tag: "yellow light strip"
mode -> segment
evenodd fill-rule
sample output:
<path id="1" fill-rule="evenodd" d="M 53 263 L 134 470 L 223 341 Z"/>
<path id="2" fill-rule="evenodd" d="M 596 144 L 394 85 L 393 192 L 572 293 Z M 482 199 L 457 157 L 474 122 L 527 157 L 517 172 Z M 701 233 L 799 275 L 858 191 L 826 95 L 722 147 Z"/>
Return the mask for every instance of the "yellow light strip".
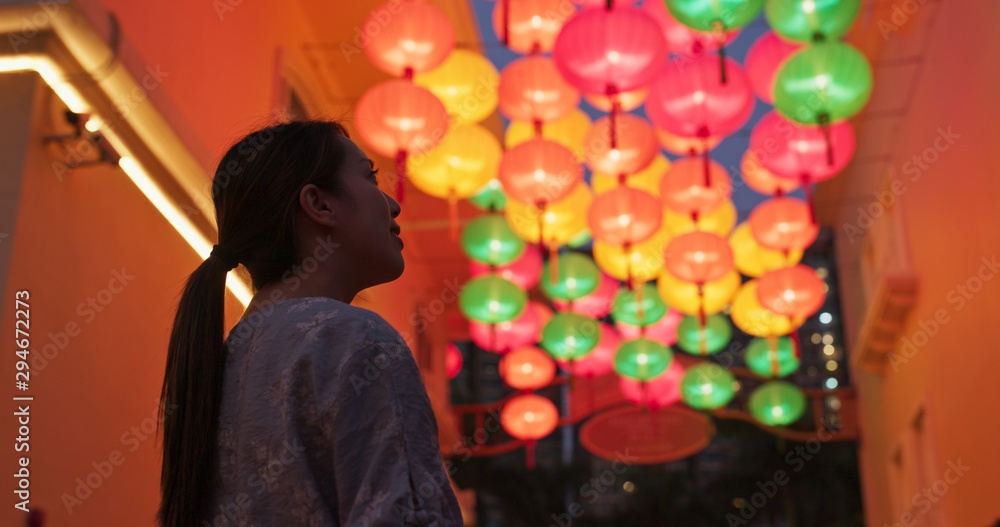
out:
<path id="1" fill-rule="evenodd" d="M 90 113 L 90 108 L 84 99 L 72 85 L 65 81 L 61 71 L 48 57 L 31 54 L 27 54 L 19 56 L 6 56 L 0 57 L 0 72 L 28 71 L 32 70 L 37 72 L 61 99 L 72 112 L 80 114 Z"/>

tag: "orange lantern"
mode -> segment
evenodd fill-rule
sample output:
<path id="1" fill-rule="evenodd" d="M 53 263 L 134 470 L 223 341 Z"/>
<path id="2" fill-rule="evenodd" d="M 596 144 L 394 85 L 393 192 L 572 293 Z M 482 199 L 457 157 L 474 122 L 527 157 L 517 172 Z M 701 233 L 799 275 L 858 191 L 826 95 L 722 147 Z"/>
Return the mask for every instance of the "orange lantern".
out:
<path id="1" fill-rule="evenodd" d="M 542 56 L 531 56 L 518 59 L 505 66 L 500 75 L 499 98 L 499 109 L 510 119 L 535 123 L 537 133 L 541 123 L 555 121 L 565 116 L 578 106 L 580 99 L 580 93 L 563 79 L 551 58 Z"/>
<path id="2" fill-rule="evenodd" d="M 660 201 L 649 193 L 626 186 L 621 186 L 616 189 L 597 196 L 590 208 L 588 215 L 588 222 L 593 238 L 606 243 L 626 247 L 649 239 L 660 228 L 663 216 Z"/>
<path id="3" fill-rule="evenodd" d="M 717 234 L 700 231 L 695 231 L 675 237 L 666 247 L 664 263 L 667 270 L 681 280 L 698 284 L 702 284 L 722 278 L 733 268 L 733 255 L 728 241 Z"/>
<path id="4" fill-rule="evenodd" d="M 545 352 L 533 346 L 517 348 L 503 356 L 499 363 L 499 373 L 508 385 L 518 390 L 534 390 L 548 385 L 553 379 L 555 375 L 555 364 L 552 358 Z"/>
<path id="5" fill-rule="evenodd" d="M 557 36 L 566 20 L 575 12 L 571 9 L 564 10 L 564 0 L 516 0 L 514 1 L 498 1 L 493 9 L 492 24 L 497 37 L 511 50 L 524 54 L 542 53 L 551 51 Z"/>
<path id="6" fill-rule="evenodd" d="M 768 249 L 761 246 L 754 237 L 748 223 L 744 222 L 739 225 L 730 236 L 730 242 L 734 255 L 734 264 L 741 274 L 754 278 L 759 277 L 771 270 L 793 265 L 801 259 L 803 252 L 798 250 L 784 252 Z"/>
<path id="7" fill-rule="evenodd" d="M 501 412 L 501 423 L 506 432 L 513 437 L 526 442 L 527 465 L 529 469 L 534 469 L 534 442 L 550 434 L 556 427 L 559 421 L 558 410 L 550 400 L 534 394 L 523 394 L 510 399 L 504 406 Z"/>
<path id="8" fill-rule="evenodd" d="M 399 7 L 400 11 L 394 14 L 389 13 L 396 10 L 389 3 L 374 9 L 365 20 L 362 26 L 370 40 L 363 48 L 366 56 L 379 69 L 391 75 L 411 78 L 415 72 L 427 71 L 441 64 L 453 49 L 455 44 L 455 36 L 450 21 L 439 9 L 427 3 L 417 2 L 405 2 Z"/>
<path id="9" fill-rule="evenodd" d="M 746 281 L 733 297 L 730 311 L 730 315 L 734 325 L 749 335 L 765 338 L 776 337 L 788 334 L 796 328 L 792 320 L 788 317 L 777 314 L 761 305 L 757 296 L 758 279 Z"/>
<path id="10" fill-rule="evenodd" d="M 761 305 L 777 314 L 799 319 L 807 318 L 820 309 L 825 301 L 826 297 L 826 285 L 811 267 L 800 265 L 773 270 L 758 279 L 757 298 Z"/>
<path id="11" fill-rule="evenodd" d="M 752 150 L 748 150 L 741 159 L 741 173 L 744 183 L 754 191 L 761 194 L 778 196 L 787 194 L 799 187 L 799 182 L 791 179 L 781 178 L 774 175 L 762 166 L 757 155 Z"/>
<path id="12" fill-rule="evenodd" d="M 575 186 L 567 197 L 559 201 L 545 205 L 544 209 L 518 200 L 508 200 L 504 212 L 508 224 L 517 235 L 531 243 L 539 243 L 551 249 L 568 243 L 587 227 L 587 218 L 586 213 L 592 202 L 592 198 L 589 186 L 580 184 Z"/>
<path id="13" fill-rule="evenodd" d="M 499 169 L 499 177 L 505 193 L 510 198 L 541 207 L 566 197 L 583 178 L 583 170 L 572 151 L 559 143 L 545 139 L 533 139 L 508 150 L 502 158 Z"/>
<path id="14" fill-rule="evenodd" d="M 748 221 L 753 235 L 760 245 L 773 250 L 786 251 L 803 250 L 812 244 L 818 233 L 818 225 L 813 222 L 810 207 L 803 200 L 787 197 L 777 197 L 766 201 L 756 207 L 750 215 Z"/>
<path id="15" fill-rule="evenodd" d="M 703 163 L 695 158 L 677 160 L 660 182 L 660 197 L 665 207 L 676 213 L 695 217 L 706 214 L 716 209 L 728 199 L 732 191 L 732 183 L 726 170 L 717 162 L 709 161 L 708 186 L 705 182 Z"/>
<path id="16" fill-rule="evenodd" d="M 658 150 L 653 130 L 646 120 L 631 114 L 624 113 L 613 116 L 602 117 L 594 123 L 584 140 L 584 156 L 588 166 L 594 172 L 617 175 L 626 175 L 636 173 L 650 164 Z"/>

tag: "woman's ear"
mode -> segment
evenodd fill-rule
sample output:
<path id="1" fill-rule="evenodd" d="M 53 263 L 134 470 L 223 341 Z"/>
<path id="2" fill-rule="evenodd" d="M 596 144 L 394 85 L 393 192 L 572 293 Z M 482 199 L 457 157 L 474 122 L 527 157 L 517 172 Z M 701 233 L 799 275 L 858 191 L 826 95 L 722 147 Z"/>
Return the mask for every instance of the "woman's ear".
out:
<path id="1" fill-rule="evenodd" d="M 314 184 L 310 183 L 303 186 L 299 194 L 299 199 L 300 207 L 304 214 L 313 221 L 319 224 L 332 228 L 336 228 L 338 219 L 336 212 L 338 209 L 336 200 L 332 194 L 320 188 Z"/>

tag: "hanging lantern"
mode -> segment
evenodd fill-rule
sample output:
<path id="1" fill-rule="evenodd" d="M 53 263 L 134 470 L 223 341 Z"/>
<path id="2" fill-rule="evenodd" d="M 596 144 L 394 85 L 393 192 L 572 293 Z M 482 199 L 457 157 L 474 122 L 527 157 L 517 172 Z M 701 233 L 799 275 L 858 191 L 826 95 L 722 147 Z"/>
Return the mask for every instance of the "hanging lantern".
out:
<path id="1" fill-rule="evenodd" d="M 584 139 L 584 156 L 588 167 L 594 172 L 617 175 L 626 175 L 635 173 L 648 166 L 658 151 L 656 140 L 652 129 L 646 120 L 634 115 L 624 113 L 619 115 L 602 117 L 596 121 Z"/>
<path id="2" fill-rule="evenodd" d="M 580 248 L 592 242 L 592 237 L 589 229 L 583 229 L 576 235 L 571 238 L 566 244 L 569 248 Z"/>
<path id="3" fill-rule="evenodd" d="M 668 209 L 664 211 L 664 224 L 674 237 L 694 231 L 704 231 L 726 237 L 731 232 L 736 221 L 737 213 L 733 202 L 727 199 L 718 207 L 704 215 L 698 215 L 697 220 L 691 215 L 685 214 L 679 214 Z"/>
<path id="4" fill-rule="evenodd" d="M 687 216 L 707 214 L 716 209 L 731 196 L 732 183 L 726 170 L 716 161 L 708 161 L 708 185 L 706 181 L 703 162 L 694 158 L 686 158 L 676 161 L 669 172 L 660 181 L 660 197 L 664 206 L 677 214 Z"/>
<path id="5" fill-rule="evenodd" d="M 593 237 L 605 243 L 621 246 L 630 246 L 647 240 L 653 236 L 661 226 L 663 214 L 659 199 L 645 192 L 625 186 L 620 187 L 595 197 L 588 213 L 588 224 Z"/>
<path id="6" fill-rule="evenodd" d="M 466 124 L 478 123 L 493 113 L 498 104 L 498 94 L 499 74 L 491 61 L 479 53 L 455 48 L 442 64 L 431 70 L 414 75 L 413 82 L 431 91 L 443 104 L 452 122 Z"/>
<path id="7" fill-rule="evenodd" d="M 435 197 L 451 200 L 471 197 L 481 190 L 495 175 L 501 159 L 502 149 L 499 143 L 491 133 L 480 125 L 460 125 L 452 128 L 434 148 L 421 154 L 407 156 L 407 174 L 415 186 L 423 192 Z"/>
<path id="8" fill-rule="evenodd" d="M 733 252 L 735 266 L 742 274 L 756 279 L 769 271 L 798 263 L 803 254 L 802 250 L 794 250 L 785 252 L 764 248 L 757 242 L 752 233 L 748 222 L 744 222 L 737 227 L 730 237 L 730 242 Z"/>
<path id="9" fill-rule="evenodd" d="M 726 317 L 719 315 L 712 315 L 707 317 L 706 322 L 702 327 L 697 317 L 688 316 L 683 319 L 678 328 L 678 344 L 685 352 L 696 355 L 707 355 L 716 353 L 726 347 L 732 337 L 732 328 Z"/>
<path id="10" fill-rule="evenodd" d="M 591 106 L 600 111 L 610 113 L 613 111 L 622 112 L 629 112 L 642 106 L 648 94 L 648 87 L 643 87 L 613 95 L 584 93 L 583 97 Z"/>
<path id="11" fill-rule="evenodd" d="M 614 371 L 621 376 L 640 381 L 647 381 L 660 375 L 666 371 L 673 359 L 673 355 L 669 348 L 649 339 L 640 338 L 622 344 L 615 355 L 614 362 Z"/>
<path id="12" fill-rule="evenodd" d="M 584 138 L 592 125 L 589 116 L 578 108 L 574 108 L 566 115 L 558 120 L 546 122 L 542 125 L 541 137 L 558 143 L 573 151 L 577 158 L 582 160 L 583 154 Z M 534 123 L 525 121 L 511 121 L 505 132 L 505 144 L 508 149 L 539 136 Z"/>
<path id="13" fill-rule="evenodd" d="M 605 323 L 600 323 L 600 338 L 594 349 L 583 358 L 573 362 L 571 367 L 569 361 L 558 361 L 559 366 L 573 375 L 588 378 L 594 378 L 612 372 L 614 356 L 620 345 L 620 339 L 613 327 Z"/>
<path id="14" fill-rule="evenodd" d="M 585 9 L 594 8 L 599 8 L 603 9 L 607 8 L 607 0 L 573 0 L 573 3 L 580 6 Z M 620 6 L 631 5 L 637 4 L 639 0 L 614 0 L 613 7 L 616 8 Z"/>
<path id="15" fill-rule="evenodd" d="M 693 30 L 676 20 L 667 8 L 665 3 L 661 1 L 644 1 L 642 7 L 659 25 L 667 43 L 668 51 L 674 54 L 683 56 L 698 55 L 716 50 L 719 45 L 718 36 L 714 32 Z M 724 32 L 724 44 L 730 44 L 739 34 L 739 29 Z"/>
<path id="16" fill-rule="evenodd" d="M 681 382 L 681 394 L 684 402 L 693 408 L 703 410 L 709 410 L 723 407 L 731 400 L 735 393 L 736 380 L 726 368 L 714 363 L 703 362 L 688 368 Z"/>
<path id="17" fill-rule="evenodd" d="M 805 411 L 806 399 L 801 390 L 793 384 L 783 381 L 770 381 L 760 386 L 751 393 L 748 403 L 749 410 L 752 416 L 763 424 L 771 426 L 783 426 L 793 423 L 799 419 Z"/>
<path id="18" fill-rule="evenodd" d="M 506 197 L 502 190 L 499 180 L 494 178 L 468 198 L 469 202 L 481 210 L 495 211 L 504 210 L 506 203 Z"/>
<path id="19" fill-rule="evenodd" d="M 681 136 L 656 128 L 655 133 L 660 144 L 667 151 L 675 155 L 682 156 L 691 156 L 702 155 L 706 152 L 714 148 L 721 142 L 721 138 L 714 136 L 706 138 Z"/>
<path id="20" fill-rule="evenodd" d="M 588 317 L 574 313 L 556 313 L 544 328 L 542 335 L 542 347 L 557 360 L 564 360 L 571 361 L 585 357 L 588 353 L 596 347 L 600 337 L 600 326 L 598 322 Z"/>
<path id="21" fill-rule="evenodd" d="M 461 370 L 463 363 L 462 354 L 455 344 L 449 343 L 446 348 L 445 365 L 446 372 L 448 379 L 454 379 Z"/>
<path id="22" fill-rule="evenodd" d="M 545 398 L 534 394 L 523 394 L 510 399 L 504 406 L 501 412 L 501 424 L 505 431 L 513 437 L 526 442 L 527 458 L 527 467 L 530 469 L 534 468 L 534 442 L 550 434 L 558 424 L 559 420 L 558 410 L 552 402 Z"/>
<path id="23" fill-rule="evenodd" d="M 741 284 L 739 274 L 734 270 L 727 272 L 723 277 L 716 280 L 707 282 L 702 285 L 703 297 L 699 303 L 698 284 L 679 279 L 666 270 L 663 269 L 656 284 L 661 298 L 673 308 L 687 315 L 698 316 L 702 308 L 707 316 L 721 311 L 726 307 Z"/>
<path id="24" fill-rule="evenodd" d="M 619 388 L 623 396 L 630 402 L 637 405 L 649 407 L 654 409 L 666 407 L 681 401 L 680 386 L 685 370 L 678 360 L 672 360 L 668 368 L 662 375 L 645 382 L 636 381 L 626 377 L 619 377 Z"/>
<path id="25" fill-rule="evenodd" d="M 494 267 L 470 259 L 470 276 L 475 277 L 487 274 L 495 274 L 514 283 L 525 290 L 529 290 L 537 284 L 541 275 L 543 263 L 541 253 L 535 244 L 525 244 L 524 251 L 521 256 L 512 262 L 504 265 Z"/>
<path id="26" fill-rule="evenodd" d="M 818 126 L 804 126 L 791 123 L 785 119 L 777 112 L 770 112 L 760 120 L 751 133 L 750 142 L 750 151 L 767 152 L 761 161 L 762 166 L 773 175 L 805 184 L 817 183 L 829 179 L 844 170 L 853 157 L 856 145 L 854 132 L 850 123 L 845 121 L 829 126 L 826 131 Z"/>
<path id="27" fill-rule="evenodd" d="M 534 346 L 528 346 L 513 350 L 502 357 L 498 366 L 499 373 L 506 383 L 513 388 L 523 390 L 536 390 L 549 384 L 555 376 L 555 364 L 549 355 Z"/>
<path id="28" fill-rule="evenodd" d="M 818 229 L 808 205 L 801 200 L 787 197 L 779 197 L 770 199 L 759 205 L 752 211 L 748 220 L 753 237 L 762 247 L 779 251 L 788 251 L 803 250 L 810 246 L 818 234 Z"/>
<path id="29" fill-rule="evenodd" d="M 659 197 L 659 187 L 660 181 L 670 168 L 672 163 L 662 154 L 655 153 L 653 159 L 646 167 L 635 173 L 628 175 L 625 179 L 625 186 L 646 192 L 656 197 Z M 617 188 L 621 185 L 620 178 L 617 174 L 611 175 L 594 172 L 591 176 L 590 184 L 594 192 L 599 195 Z"/>
<path id="30" fill-rule="evenodd" d="M 595 291 L 601 281 L 601 273 L 591 258 L 583 254 L 575 252 L 570 252 L 559 257 L 556 261 L 550 260 L 544 267 L 540 283 L 543 291 L 549 298 L 570 301 L 581 298 Z M 551 276 L 551 268 L 554 263 L 557 267 L 556 277 Z"/>
<path id="31" fill-rule="evenodd" d="M 582 92 L 609 95 L 633 90 L 648 85 L 661 67 L 667 55 L 666 44 L 657 24 L 648 14 L 636 8 L 627 6 L 617 6 L 613 9 L 591 9 L 580 12 L 567 22 L 558 36 L 553 51 L 553 57 L 560 71 L 567 81 Z"/>
<path id="32" fill-rule="evenodd" d="M 563 79 L 551 58 L 542 56 L 531 56 L 518 59 L 507 65 L 501 72 L 499 90 L 499 108 L 509 119 L 530 122 L 537 127 L 539 123 L 556 121 L 566 116 L 579 104 L 580 96 L 577 90 Z"/>
<path id="33" fill-rule="evenodd" d="M 525 203 L 536 204 L 550 204 L 568 196 L 575 186 L 579 184 L 583 178 L 582 168 L 571 151 L 558 143 L 544 139 L 533 139 L 508 150 L 504 154 L 499 167 L 499 178 L 507 196 Z"/>
<path id="34" fill-rule="evenodd" d="M 676 277 L 682 280 L 698 284 L 702 284 L 722 278 L 733 268 L 733 258 L 732 251 L 727 240 L 716 234 L 698 231 L 694 231 L 675 238 L 666 246 L 664 260 L 665 268 Z"/>
<path id="35" fill-rule="evenodd" d="M 563 7 L 563 0 L 518 0 L 510 1 L 502 0 L 496 2 L 492 14 L 492 26 L 498 38 L 513 51 L 523 54 L 545 53 L 551 51 L 557 37 L 567 18 L 573 14 L 571 9 L 568 13 Z"/>
<path id="36" fill-rule="evenodd" d="M 773 31 L 768 31 L 762 36 L 750 47 L 745 60 L 747 74 L 755 92 L 762 101 L 770 105 L 774 105 L 774 97 L 775 79 L 780 68 L 789 57 L 802 47 L 778 37 Z"/>
<path id="37" fill-rule="evenodd" d="M 552 304 L 560 311 L 571 311 L 597 319 L 607 316 L 611 311 L 611 307 L 614 297 L 620 288 L 619 282 L 606 274 L 600 272 L 600 280 L 596 289 L 592 292 L 571 302 L 566 300 L 554 299 Z"/>
<path id="38" fill-rule="evenodd" d="M 708 31 L 729 30 L 745 26 L 758 16 L 763 6 L 764 0 L 666 0 L 666 5 L 670 12 L 678 21 L 691 28 L 701 31 Z"/>
<path id="39" fill-rule="evenodd" d="M 831 41 L 839 39 L 848 31 L 860 8 L 860 0 L 768 0 L 765 9 L 765 14 L 770 27 L 787 39 L 805 43 Z"/>
<path id="40" fill-rule="evenodd" d="M 826 300 L 826 285 L 813 269 L 803 264 L 770 271 L 759 279 L 757 290 L 758 300 L 762 306 L 778 314 L 800 319 L 808 318 L 820 309 Z"/>
<path id="41" fill-rule="evenodd" d="M 683 316 L 678 310 L 669 309 L 666 314 L 657 321 L 645 326 L 637 326 L 629 324 L 620 320 L 615 320 L 615 326 L 622 338 L 626 340 L 631 340 L 644 337 L 657 342 L 664 346 L 671 346 L 677 342 L 677 330 Z"/>
<path id="42" fill-rule="evenodd" d="M 741 176 L 744 183 L 753 191 L 769 196 L 776 196 L 790 193 L 799 187 L 799 181 L 778 177 L 771 173 L 760 164 L 757 154 L 752 150 L 747 150 L 741 160 Z M 765 149 L 763 155 L 769 155 Z"/>
<path id="43" fill-rule="evenodd" d="M 796 371 L 800 365 L 800 360 L 796 355 L 792 340 L 786 336 L 769 339 L 761 338 L 750 339 L 745 356 L 745 360 L 748 368 L 759 376 L 766 378 L 784 377 Z"/>
<path id="44" fill-rule="evenodd" d="M 448 18 L 438 8 L 426 3 L 408 2 L 403 5 L 400 12 L 392 16 L 386 21 L 379 18 L 384 12 L 397 10 L 388 3 L 371 11 L 361 26 L 367 28 L 371 26 L 380 28 L 362 48 L 368 59 L 379 69 L 391 75 L 412 77 L 414 73 L 428 71 L 440 65 L 453 50 L 455 43 L 454 31 Z"/>
<path id="45" fill-rule="evenodd" d="M 787 317 L 779 315 L 760 305 L 757 294 L 757 279 L 746 281 L 733 298 L 730 313 L 733 324 L 746 334 L 758 337 L 774 337 L 788 334 L 794 329 L 791 320 Z"/>
<path id="46" fill-rule="evenodd" d="M 595 261 L 600 269 L 616 279 L 621 281 L 648 282 L 654 280 L 663 268 L 663 255 L 666 245 L 671 238 L 667 229 L 661 228 L 647 240 L 627 247 L 605 243 L 597 239 L 593 245 L 593 253 Z"/>
<path id="47" fill-rule="evenodd" d="M 540 223 L 544 239 L 543 244 L 551 248 L 567 244 L 587 228 L 587 212 L 593 200 L 588 185 L 577 185 L 566 198 L 546 206 L 544 210 L 536 206 L 513 200 L 509 201 L 505 209 L 505 216 L 512 229 L 525 240 L 534 243 L 540 243 Z"/>
<path id="48" fill-rule="evenodd" d="M 668 307 L 659 296 L 654 284 L 642 284 L 641 293 L 624 289 L 620 290 L 613 301 L 612 310 L 612 315 L 615 320 L 634 326 L 647 326 L 660 320 L 668 312 Z"/>
<path id="49" fill-rule="evenodd" d="M 470 222 L 463 231 L 461 241 L 463 249 L 468 257 L 476 261 L 491 265 L 502 265 L 510 263 L 518 259 L 523 253 L 525 249 L 525 242 L 512 231 L 503 217 L 491 214 L 478 217 Z"/>
<path id="50" fill-rule="evenodd" d="M 460 294 L 459 303 L 463 315 L 472 320 L 490 324 L 494 324 L 515 319 L 524 310 L 527 299 L 526 293 L 515 284 L 498 276 L 491 275 L 473 279 L 466 283 Z"/>
<path id="51" fill-rule="evenodd" d="M 469 322 L 469 332 L 470 338 L 476 345 L 485 350 L 496 353 L 505 353 L 513 349 L 534 344 L 539 340 L 539 336 L 544 323 L 540 306 L 537 302 L 529 301 L 520 315 L 512 320 L 493 324 L 478 322 L 473 320 Z"/>
<path id="52" fill-rule="evenodd" d="M 775 83 L 775 107 L 786 117 L 798 123 L 823 125 L 840 121 L 852 117 L 864 107 L 870 97 L 872 88 L 872 73 L 871 68 L 864 56 L 850 45 L 839 42 L 825 42 L 806 47 L 792 55 L 779 70 Z"/>

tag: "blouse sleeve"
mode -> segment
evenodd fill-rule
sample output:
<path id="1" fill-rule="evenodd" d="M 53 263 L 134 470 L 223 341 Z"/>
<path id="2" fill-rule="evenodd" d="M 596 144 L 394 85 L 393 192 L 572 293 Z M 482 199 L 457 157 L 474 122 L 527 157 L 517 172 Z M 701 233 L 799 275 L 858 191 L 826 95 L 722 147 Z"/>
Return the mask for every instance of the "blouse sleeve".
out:
<path id="1" fill-rule="evenodd" d="M 400 337 L 394 341 L 370 343 L 350 354 L 337 375 L 319 388 L 320 418 L 324 421 L 322 438 L 332 449 L 332 468 L 337 504 L 332 504 L 342 526 L 462 526 L 461 514 L 443 465 L 438 443 L 437 426 L 426 391 L 413 356 Z"/>

